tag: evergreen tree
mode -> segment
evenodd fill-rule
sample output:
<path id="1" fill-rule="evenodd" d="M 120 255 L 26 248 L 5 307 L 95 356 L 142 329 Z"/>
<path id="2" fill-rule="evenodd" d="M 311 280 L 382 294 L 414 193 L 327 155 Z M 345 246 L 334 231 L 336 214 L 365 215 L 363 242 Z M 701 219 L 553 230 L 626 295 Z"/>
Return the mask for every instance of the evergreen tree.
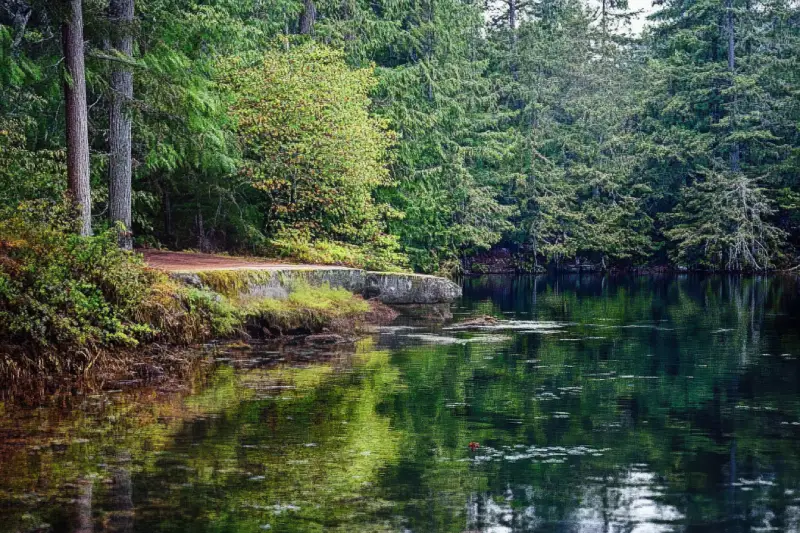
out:
<path id="1" fill-rule="evenodd" d="M 774 227 L 771 191 L 758 184 L 759 180 L 773 173 L 788 152 L 777 125 L 766 118 L 775 116 L 772 106 L 782 100 L 772 96 L 766 79 L 771 55 L 763 36 L 773 16 L 772 8 L 766 4 L 731 0 L 724 3 L 698 0 L 691 2 L 666 2 L 655 18 L 660 21 L 651 38 L 653 54 L 651 91 L 645 114 L 648 156 L 654 159 L 648 165 L 653 181 L 661 191 L 661 211 L 673 210 L 671 215 L 663 217 L 666 227 L 665 234 L 672 243 L 675 256 L 688 265 L 701 264 L 713 268 L 762 269 L 771 265 L 780 252 L 782 233 Z M 739 191 L 738 199 L 729 202 L 727 191 Z M 735 235 L 735 246 L 722 245 Z M 678 227 L 670 228 L 669 221 L 679 221 Z M 730 222 L 706 223 L 721 218 Z"/>
<path id="2" fill-rule="evenodd" d="M 66 119 L 67 166 L 69 193 L 79 213 L 79 226 L 81 235 L 90 235 L 92 231 L 91 224 L 91 202 L 88 129 L 88 108 L 86 92 L 86 80 L 84 54 L 83 9 L 82 0 L 63 0 L 62 43 L 65 67 L 64 92 Z"/>
<path id="3" fill-rule="evenodd" d="M 121 223 L 125 229 L 120 236 L 120 245 L 128 250 L 132 247 L 132 208 L 131 204 L 132 184 L 132 146 L 130 106 L 133 98 L 133 78 L 132 67 L 128 63 L 132 61 L 133 51 L 132 27 L 134 20 L 134 0 L 111 0 L 109 4 L 109 23 L 118 35 L 113 42 L 114 51 L 121 56 L 113 66 L 110 83 L 109 152 L 109 214 L 111 221 Z"/>
<path id="4" fill-rule="evenodd" d="M 303 249 L 303 257 L 363 265 L 387 251 L 388 264 L 402 262 L 394 250 L 397 241 L 419 271 L 457 270 L 462 259 L 494 247 L 508 247 L 535 263 L 589 262 L 600 267 L 668 262 L 691 268 L 763 270 L 794 261 L 800 242 L 800 9 L 791 0 L 661 0 L 650 31 L 640 40 L 626 28 L 633 15 L 625 0 L 602 0 L 592 5 L 566 0 L 351 0 L 137 0 L 133 17 L 133 0 L 0 0 L 0 203 L 5 208 L 42 196 L 54 201 L 69 193 L 78 201 L 82 232 L 89 233 L 91 206 L 136 232 L 138 241 L 172 247 L 271 253 Z M 342 98 L 336 114 L 322 85 Z M 81 4 L 83 37 L 71 12 Z M 302 157 L 292 157 L 285 147 L 303 147 Z"/>

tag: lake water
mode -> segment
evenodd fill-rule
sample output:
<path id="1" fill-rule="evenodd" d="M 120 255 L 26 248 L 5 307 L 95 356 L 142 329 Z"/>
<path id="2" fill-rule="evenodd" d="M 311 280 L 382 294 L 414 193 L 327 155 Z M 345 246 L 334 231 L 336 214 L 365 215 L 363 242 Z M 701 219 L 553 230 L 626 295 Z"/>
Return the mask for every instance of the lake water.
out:
<path id="1" fill-rule="evenodd" d="M 472 316 L 495 315 L 500 323 L 474 332 L 434 324 L 402 323 L 388 327 L 352 347 L 321 350 L 237 346 L 222 350 L 213 369 L 181 390 L 143 388 L 62 398 L 43 408 L 0 407 L 0 531 L 251 532 L 454 532 L 571 531 L 580 532 L 742 531 L 800 531 L 800 284 L 793 278 L 564 276 L 560 277 L 487 277 L 465 281 L 465 298 L 453 306 L 456 322 Z"/>

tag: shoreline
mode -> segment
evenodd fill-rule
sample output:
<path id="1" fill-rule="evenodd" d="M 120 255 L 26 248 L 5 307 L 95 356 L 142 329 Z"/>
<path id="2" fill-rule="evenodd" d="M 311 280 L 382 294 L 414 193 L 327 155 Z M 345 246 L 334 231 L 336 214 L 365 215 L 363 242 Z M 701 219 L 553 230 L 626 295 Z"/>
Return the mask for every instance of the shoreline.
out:
<path id="1" fill-rule="evenodd" d="M 206 343 L 230 340 L 306 338 L 309 342 L 326 345 L 350 342 L 367 326 L 390 322 L 404 311 L 429 306 L 447 306 L 461 296 L 461 287 L 448 279 L 406 273 L 374 272 L 343 267 L 256 263 L 244 258 L 223 258 L 226 267 L 233 261 L 236 268 L 207 268 L 189 265 L 171 272 L 149 264 L 136 254 L 121 254 L 116 260 L 118 278 L 104 285 L 105 270 L 98 270 L 94 282 L 113 312 L 117 290 L 132 277 L 135 303 L 108 321 L 100 314 L 90 317 L 83 330 L 74 328 L 73 307 L 55 308 L 44 318 L 58 328 L 61 323 L 70 336 L 59 336 L 60 329 L 50 336 L 8 335 L 0 351 L 0 381 L 6 383 L 24 382 L 31 378 L 60 381 L 63 376 L 75 382 L 112 371 L 119 374 L 156 374 L 171 366 L 171 354 Z M 196 261 L 204 255 L 169 253 L 170 258 Z M 445 320 L 448 314 L 438 310 Z"/>

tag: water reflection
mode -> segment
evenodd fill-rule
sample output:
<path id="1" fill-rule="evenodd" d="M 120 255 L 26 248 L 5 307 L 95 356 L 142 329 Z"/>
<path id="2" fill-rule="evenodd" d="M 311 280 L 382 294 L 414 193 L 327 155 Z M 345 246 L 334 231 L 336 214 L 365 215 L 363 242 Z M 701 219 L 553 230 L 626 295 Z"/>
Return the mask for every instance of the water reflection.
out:
<path id="1" fill-rule="evenodd" d="M 349 351 L 329 353 L 300 349 L 237 348 L 225 353 L 211 377 L 186 392 L 168 394 L 142 390 L 77 399 L 63 408 L 23 410 L 6 406 L 0 419 L 0 531 L 453 531 L 513 532 L 518 531 L 796 531 L 800 526 L 800 376 L 798 372 L 800 296 L 795 280 L 774 278 L 614 278 L 573 276 L 556 278 L 485 278 L 467 281 L 464 300 L 453 310 L 457 317 L 492 315 L 499 319 L 492 326 L 464 329 L 416 322 L 388 327 Z"/>

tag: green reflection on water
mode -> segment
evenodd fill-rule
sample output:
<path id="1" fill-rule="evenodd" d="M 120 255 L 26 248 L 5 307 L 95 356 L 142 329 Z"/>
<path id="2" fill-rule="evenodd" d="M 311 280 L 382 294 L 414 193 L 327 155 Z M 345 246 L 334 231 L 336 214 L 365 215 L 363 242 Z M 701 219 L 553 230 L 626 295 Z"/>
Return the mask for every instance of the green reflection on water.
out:
<path id="1" fill-rule="evenodd" d="M 361 343 L 351 353 L 309 354 L 300 349 L 273 355 L 260 349 L 232 353 L 233 363 L 222 363 L 210 377 L 186 392 L 129 391 L 116 396 L 80 397 L 67 406 L 33 410 L 5 407 L 0 422 L 0 531 L 27 531 L 46 524 L 54 531 L 404 531 L 631 531 L 797 529 L 800 525 L 800 407 L 798 389 L 800 294 L 795 280 L 774 278 L 685 278 L 485 278 L 469 281 L 456 315 L 491 314 L 509 322 L 494 329 L 469 332 L 427 325 L 420 329 L 394 328 Z"/>

